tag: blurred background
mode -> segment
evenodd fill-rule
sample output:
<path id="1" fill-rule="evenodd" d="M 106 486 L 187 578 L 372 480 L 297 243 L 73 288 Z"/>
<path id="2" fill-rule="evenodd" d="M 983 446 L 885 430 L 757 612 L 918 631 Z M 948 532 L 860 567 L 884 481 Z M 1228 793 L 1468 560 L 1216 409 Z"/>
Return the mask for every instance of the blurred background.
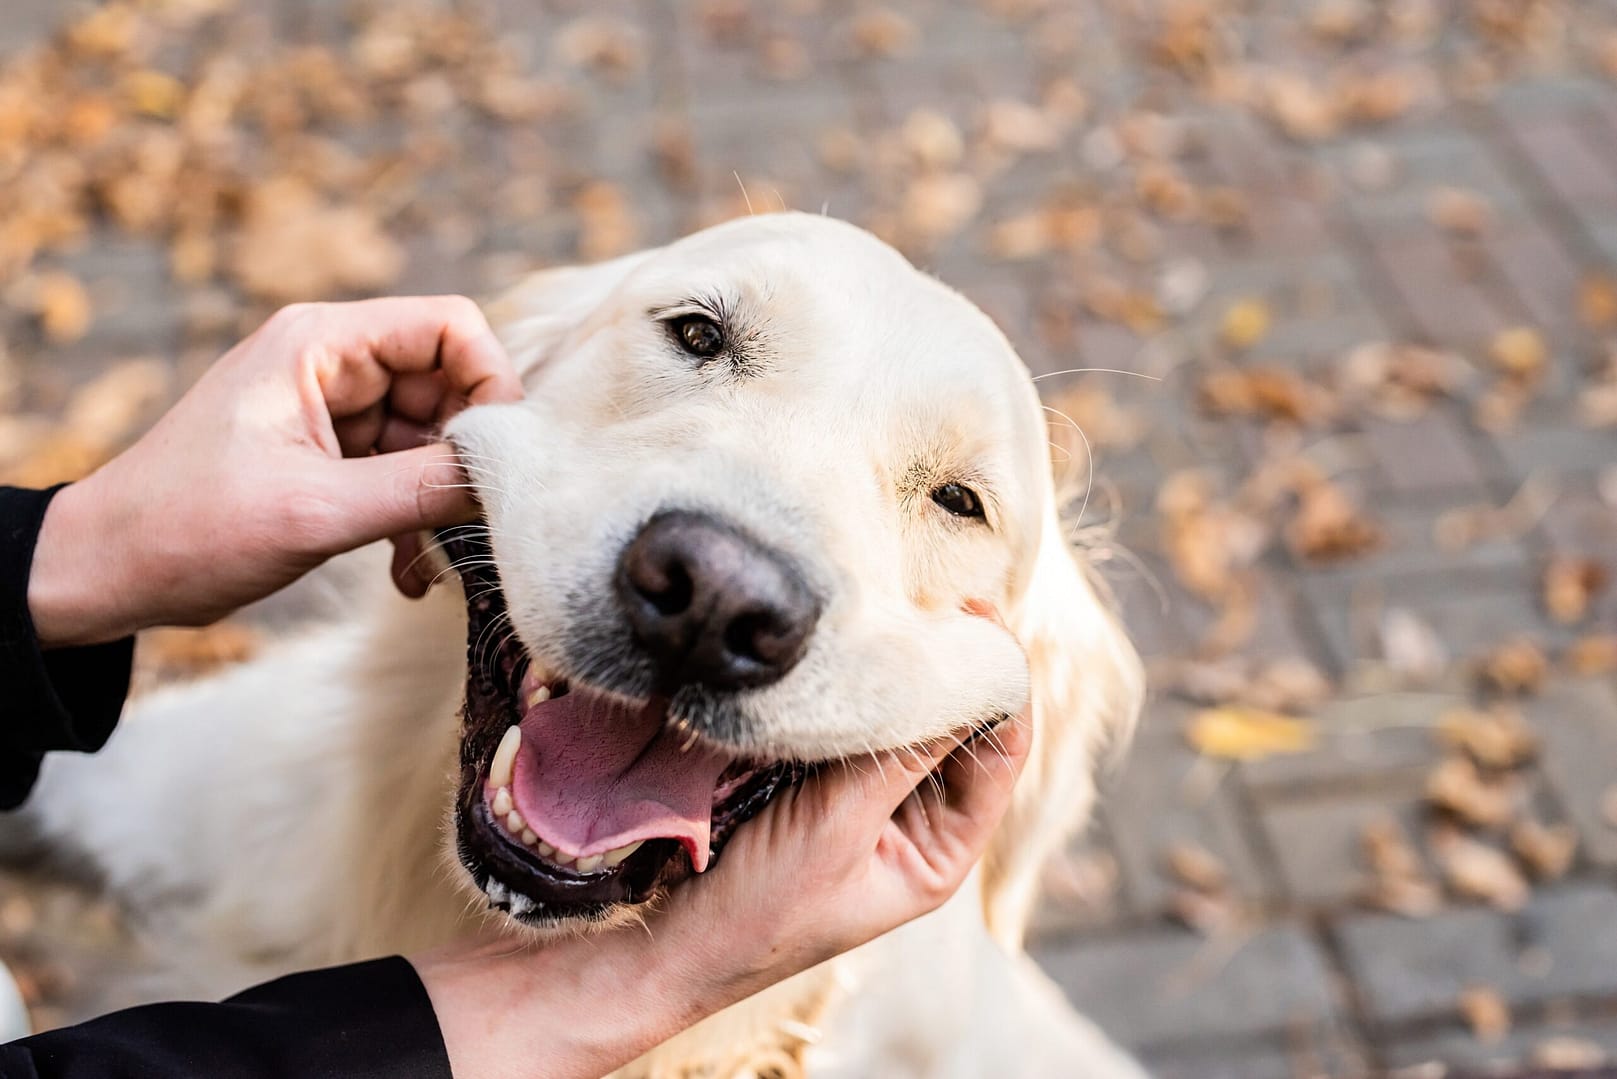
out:
<path id="1" fill-rule="evenodd" d="M 1617 10 L 1610 0 L 692 0 L 482 0 L 457 4 L 202 0 L 4 0 L 0 57 L 0 481 L 38 485 L 80 475 L 130 441 L 219 353 L 281 303 L 427 290 L 489 294 L 530 268 L 620 254 L 734 215 L 787 207 L 832 213 L 868 227 L 988 309 L 1042 380 L 1059 467 L 1079 483 L 1079 534 L 1096 556 L 1153 671 L 1154 698 L 1093 830 L 1051 869 L 1035 951 L 1075 1003 L 1165 1077 L 1377 1076 L 1428 1062 L 1587 1066 L 1617 1054 L 1617 538 Z M 23 873 L 0 877 L 0 942 L 42 1023 L 95 982 L 83 972 L 117 950 L 116 914 Z M 143 642 L 142 684 L 249 656 L 264 630 L 250 621 Z"/>

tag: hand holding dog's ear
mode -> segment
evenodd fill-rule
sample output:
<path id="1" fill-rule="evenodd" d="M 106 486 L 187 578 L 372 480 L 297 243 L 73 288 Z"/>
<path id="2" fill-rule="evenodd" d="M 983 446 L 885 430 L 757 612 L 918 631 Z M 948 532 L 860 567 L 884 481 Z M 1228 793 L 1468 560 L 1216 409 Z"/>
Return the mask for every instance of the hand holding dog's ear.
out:
<path id="1" fill-rule="evenodd" d="M 49 645 L 108 641 L 148 625 L 205 624 L 284 586 L 331 556 L 372 541 L 468 520 L 476 510 L 452 447 L 430 439 L 442 421 L 468 405 L 520 399 L 522 384 L 477 306 L 462 297 L 388 299 L 286 308 L 217 362 L 138 444 L 53 499 L 41 530 L 28 598 L 40 638 Z"/>

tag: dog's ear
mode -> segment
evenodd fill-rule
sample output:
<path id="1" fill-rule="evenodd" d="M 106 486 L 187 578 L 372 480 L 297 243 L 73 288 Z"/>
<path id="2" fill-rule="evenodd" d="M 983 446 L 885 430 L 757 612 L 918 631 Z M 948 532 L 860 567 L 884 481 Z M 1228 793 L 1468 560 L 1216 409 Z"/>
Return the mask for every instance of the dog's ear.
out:
<path id="1" fill-rule="evenodd" d="M 991 933 L 1007 947 L 1020 947 L 1034 905 L 1044 864 L 1087 822 L 1095 794 L 1094 772 L 1110 748 L 1120 746 L 1130 735 L 1144 695 L 1144 677 L 1140 660 L 1080 553 L 1072 548 L 1054 511 L 1045 522 L 1030 584 L 1009 621 L 1029 659 L 1034 735 L 1031 753 L 1009 810 L 984 859 L 982 883 L 985 912 Z"/>
<path id="2" fill-rule="evenodd" d="M 535 272 L 484 305 L 485 314 L 524 378 L 555 352 L 571 331 L 581 326 L 627 276 L 655 252 L 646 250 L 595 264 L 552 268 Z"/>

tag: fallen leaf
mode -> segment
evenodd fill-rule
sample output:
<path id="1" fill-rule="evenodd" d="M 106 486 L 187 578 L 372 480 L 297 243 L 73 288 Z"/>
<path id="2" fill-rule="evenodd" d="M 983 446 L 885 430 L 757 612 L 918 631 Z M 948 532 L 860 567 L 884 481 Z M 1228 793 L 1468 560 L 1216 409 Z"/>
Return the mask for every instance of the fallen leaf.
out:
<path id="1" fill-rule="evenodd" d="M 1487 231 L 1492 222 L 1492 208 L 1487 199 L 1475 192 L 1465 189 L 1445 186 L 1433 190 L 1428 207 L 1432 222 L 1441 229 L 1454 235 L 1466 237 L 1476 237 Z"/>
<path id="2" fill-rule="evenodd" d="M 1541 584 L 1541 595 L 1546 612 L 1556 621 L 1565 625 L 1577 624 L 1587 616 L 1594 598 L 1605 589 L 1609 582 L 1609 574 L 1602 564 L 1590 558 L 1560 556 L 1552 559 L 1545 568 Z"/>
<path id="3" fill-rule="evenodd" d="M 1508 379 L 1521 384 L 1535 384 L 1541 379 L 1547 367 L 1549 352 L 1547 344 L 1538 330 L 1530 327 L 1516 326 L 1500 331 L 1491 341 L 1488 352 L 1489 358 L 1497 370 Z"/>
<path id="4" fill-rule="evenodd" d="M 1594 330 L 1605 330 L 1617 325 L 1617 279 L 1604 271 L 1588 274 L 1580 283 L 1578 294 L 1578 310 L 1581 321 L 1588 328 Z"/>
<path id="5" fill-rule="evenodd" d="M 1219 335 L 1224 345 L 1232 350 L 1243 351 L 1250 349 L 1268 335 L 1272 320 L 1268 305 L 1259 299 L 1249 298 L 1235 303 L 1225 311 L 1220 324 Z"/>
<path id="6" fill-rule="evenodd" d="M 1481 828 L 1500 828 L 1510 823 L 1515 814 L 1517 802 L 1516 791 L 1504 782 L 1485 780 L 1468 757 L 1448 757 L 1439 763 L 1428 775 L 1425 787 L 1425 797 L 1428 802 L 1469 825 Z"/>
<path id="7" fill-rule="evenodd" d="M 1506 706 L 1498 706 L 1488 710 L 1465 708 L 1450 709 L 1440 716 L 1437 728 L 1438 740 L 1451 748 L 1462 750 L 1480 766 L 1498 770 L 1517 768 L 1531 761 L 1537 755 L 1538 738 L 1517 709 Z"/>
<path id="8" fill-rule="evenodd" d="M 1193 716 L 1186 731 L 1187 740 L 1195 750 L 1205 756 L 1231 760 L 1260 760 L 1275 755 L 1306 752 L 1314 747 L 1317 737 L 1316 729 L 1309 721 L 1267 711 L 1236 706 L 1200 710 Z"/>
<path id="9" fill-rule="evenodd" d="M 71 275 L 63 272 L 51 272 L 39 276 L 34 283 L 29 305 L 47 341 L 59 345 L 75 343 L 86 335 L 92 320 L 92 307 L 88 293 L 80 281 Z"/>
<path id="10" fill-rule="evenodd" d="M 1342 489 L 1328 482 L 1318 482 L 1305 487 L 1299 494 L 1297 511 L 1285 529 L 1286 541 L 1292 552 L 1304 561 L 1318 563 L 1340 561 L 1360 557 L 1378 548 L 1383 540 L 1381 529 L 1369 520 Z"/>
<path id="11" fill-rule="evenodd" d="M 1241 907 L 1235 897 L 1227 893 L 1209 893 L 1187 888 L 1174 890 L 1168 902 L 1168 915 L 1187 927 L 1208 937 L 1226 933 L 1237 926 L 1241 919 Z"/>
<path id="12" fill-rule="evenodd" d="M 1168 844 L 1162 855 L 1163 865 L 1171 877 L 1181 885 L 1203 893 L 1216 893 L 1225 890 L 1229 883 L 1229 874 L 1222 862 L 1203 846 L 1186 840 L 1176 840 Z"/>
<path id="13" fill-rule="evenodd" d="M 1526 638 L 1518 637 L 1497 647 L 1482 657 L 1478 666 L 1478 675 L 1484 686 L 1496 692 L 1508 695 L 1519 695 L 1537 693 L 1548 671 L 1548 660 L 1538 645 Z"/>
<path id="14" fill-rule="evenodd" d="M 1460 1013 L 1476 1039 L 1483 1044 L 1497 1044 L 1508 1034 L 1512 1023 L 1510 1009 L 1503 996 L 1493 987 L 1482 985 L 1471 985 L 1462 991 L 1457 1002 Z"/>
<path id="15" fill-rule="evenodd" d="M 1237 416 L 1258 418 L 1307 426 L 1323 420 L 1331 411 L 1331 400 L 1322 388 L 1286 367 L 1255 366 L 1247 368 L 1228 368 L 1213 372 L 1204 377 L 1198 387 L 1198 400 L 1202 409 L 1215 416 Z"/>
<path id="16" fill-rule="evenodd" d="M 919 29 L 911 19 L 889 8 L 878 8 L 857 14 L 851 25 L 851 38 L 857 50 L 863 55 L 878 58 L 890 58 L 909 51 L 919 37 Z"/>
<path id="17" fill-rule="evenodd" d="M 1388 668 L 1398 674 L 1417 681 L 1435 680 L 1448 664 L 1450 655 L 1442 640 L 1429 623 L 1407 608 L 1389 607 L 1383 612 L 1379 626 L 1381 654 Z"/>
<path id="18" fill-rule="evenodd" d="M 1510 847 L 1537 880 L 1552 881 L 1562 878 L 1572 866 L 1577 848 L 1577 833 L 1573 827 L 1564 823 L 1549 825 L 1531 819 L 1518 822 L 1510 831 Z"/>
<path id="19" fill-rule="evenodd" d="M 1607 1063 L 1609 1059 L 1607 1052 L 1598 1044 L 1587 1039 L 1562 1035 L 1547 1038 L 1535 1044 L 1530 1056 L 1530 1063 L 1533 1067 L 1556 1071 L 1574 1072 L 1599 1067 Z"/>
<path id="20" fill-rule="evenodd" d="M 1459 897 L 1483 901 L 1503 911 L 1514 912 L 1525 906 L 1530 895 L 1528 884 L 1510 858 L 1501 851 L 1452 829 L 1435 829 L 1432 841 L 1432 849 L 1448 886 Z"/>
<path id="21" fill-rule="evenodd" d="M 1568 649 L 1563 658 L 1567 669 L 1576 675 L 1583 676 L 1601 675 L 1617 672 L 1617 634 L 1593 634 L 1578 639 Z"/>

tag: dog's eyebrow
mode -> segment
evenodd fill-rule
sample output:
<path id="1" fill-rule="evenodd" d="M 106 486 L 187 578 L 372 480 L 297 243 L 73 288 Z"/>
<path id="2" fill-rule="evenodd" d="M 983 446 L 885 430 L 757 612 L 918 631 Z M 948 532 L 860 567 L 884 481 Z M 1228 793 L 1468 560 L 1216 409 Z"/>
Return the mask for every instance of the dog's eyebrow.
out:
<path id="1" fill-rule="evenodd" d="M 647 316 L 662 323 L 683 316 L 696 314 L 707 315 L 720 325 L 727 342 L 725 357 L 729 371 L 738 376 L 756 375 L 767 369 L 769 352 L 763 331 L 767 321 L 756 323 L 743 315 L 731 298 L 717 290 L 699 293 L 692 293 L 673 303 L 653 305 L 647 308 Z"/>

